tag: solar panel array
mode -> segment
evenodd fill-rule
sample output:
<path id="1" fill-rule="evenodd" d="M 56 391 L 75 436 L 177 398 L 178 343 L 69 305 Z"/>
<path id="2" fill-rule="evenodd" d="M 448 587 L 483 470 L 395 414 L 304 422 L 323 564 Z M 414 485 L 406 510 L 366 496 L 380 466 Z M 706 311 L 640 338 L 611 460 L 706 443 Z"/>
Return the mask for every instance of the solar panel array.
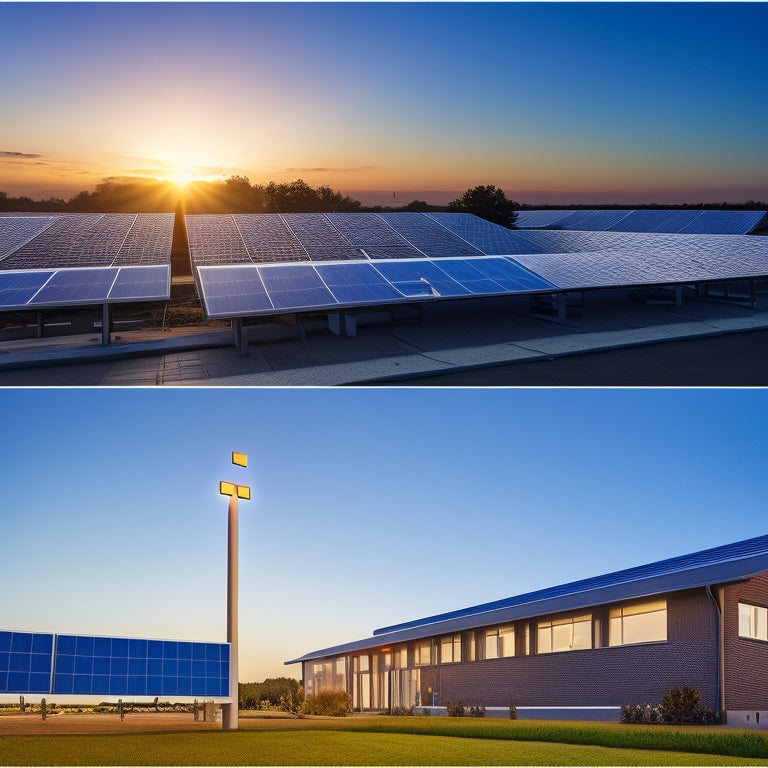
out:
<path id="1" fill-rule="evenodd" d="M 174 214 L 52 214 L 43 216 L 0 214 L 0 311 L 53 306 L 137 301 L 168 300 L 170 293 L 170 260 Z"/>
<path id="2" fill-rule="evenodd" d="M 314 214 L 203 216 L 187 216 L 192 255 L 201 296 L 209 318 L 241 317 L 295 311 L 324 310 L 444 298 L 732 279 L 768 275 L 768 239 L 739 236 L 702 236 L 614 231 L 509 230 L 470 215 L 454 213 L 371 213 L 363 214 Z M 617 226 L 633 212 L 592 211 L 567 213 L 574 220 Z"/>
<path id="3" fill-rule="evenodd" d="M 517 228 L 548 228 L 589 231 L 646 232 L 689 234 L 747 234 L 753 231 L 766 215 L 766 211 L 675 210 L 644 209 L 640 210 L 588 210 L 570 211 L 566 210 L 518 211 Z"/>
<path id="4" fill-rule="evenodd" d="M 9 250 L 2 228 L 0 230 L 0 269 L 17 269 L 58 268 L 169 263 L 173 231 L 173 214 L 59 214 L 44 218 L 48 223 L 40 232 Z M 0 216 L 0 223 L 3 227 L 21 229 L 32 226 L 26 222 L 40 222 L 37 217 Z"/>
<path id="5" fill-rule="evenodd" d="M 551 291 L 556 287 L 523 266 L 503 257 L 483 257 L 471 259 L 412 260 L 369 262 L 329 262 L 316 264 L 205 266 L 197 268 L 201 295 L 208 316 L 212 318 L 251 316 L 293 311 L 320 310 L 336 311 L 345 307 L 399 303 L 404 301 L 542 291 Z"/>
<path id="6" fill-rule="evenodd" d="M 229 697 L 230 648 L 228 644 L 172 641 L 4 631 L 0 631 L 0 693 L 31 694 L 130 696 L 196 696 Z"/>
<path id="7" fill-rule="evenodd" d="M 110 267 L 73 269 L 0 271 L 0 311 L 7 310 L 40 309 L 44 307 L 166 300 L 170 294 L 170 267 L 157 265 L 138 267 Z"/>

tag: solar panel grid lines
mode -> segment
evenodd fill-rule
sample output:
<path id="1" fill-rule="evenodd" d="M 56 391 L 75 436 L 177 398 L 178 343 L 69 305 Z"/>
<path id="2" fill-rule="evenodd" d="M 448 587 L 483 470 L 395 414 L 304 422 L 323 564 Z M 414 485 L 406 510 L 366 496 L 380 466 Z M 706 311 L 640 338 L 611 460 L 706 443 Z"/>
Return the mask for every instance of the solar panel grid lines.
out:
<path id="1" fill-rule="evenodd" d="M 112 266 L 157 265 L 170 263 L 170 257 L 173 239 L 174 213 L 164 214 L 137 214 L 118 252 L 112 262 Z"/>
<path id="2" fill-rule="evenodd" d="M 280 214 L 235 214 L 233 217 L 243 242 L 252 262 L 258 263 L 309 261 L 309 255 Z"/>
<path id="3" fill-rule="evenodd" d="M 53 635 L 44 633 L 4 631 L 0 631 L 0 693 L 36 694 L 49 692 L 53 660 Z"/>
<path id="4" fill-rule="evenodd" d="M 225 318 L 268 313 L 272 313 L 275 308 L 268 295 L 258 269 L 255 265 L 201 266 L 197 268 L 198 288 L 208 316 L 212 318 L 221 317 Z"/>
<path id="5" fill-rule="evenodd" d="M 136 301 L 167 300 L 170 295 L 170 284 L 171 278 L 169 265 L 152 265 L 148 266 L 134 266 L 120 267 L 107 298 L 108 302 L 129 301 Z"/>
<path id="6" fill-rule="evenodd" d="M 403 213 L 381 213 L 380 216 L 415 247 L 430 258 L 463 257 L 483 255 L 481 251 L 447 229 L 425 214 Z"/>
<path id="7" fill-rule="evenodd" d="M 388 223 L 377 214 L 373 213 L 329 213 L 327 217 L 347 240 L 352 245 L 366 248 L 375 246 L 399 248 L 410 248 L 408 241 L 391 227 Z"/>
<path id="8" fill-rule="evenodd" d="M 273 306 L 277 309 L 300 309 L 306 307 L 319 307 L 335 305 L 337 301 L 313 264 L 301 264 L 299 265 L 280 265 L 262 266 L 258 270 Z"/>
<path id="9" fill-rule="evenodd" d="M 0 218 L 0 261 L 1 261 L 39 235 L 56 221 L 56 217 L 50 216 L 42 216 L 26 217 L 5 215 Z"/>
<path id="10" fill-rule="evenodd" d="M 52 690 L 53 694 L 164 696 L 229 696 L 229 644 L 67 635 L 57 635 L 56 640 L 55 663 Z"/>
<path id="11" fill-rule="evenodd" d="M 248 264 L 252 263 L 248 250 L 232 215 L 217 215 L 198 215 L 186 217 L 187 233 L 190 250 L 194 264 L 198 266 L 206 266 L 216 264 Z"/>
<path id="12" fill-rule="evenodd" d="M 28 304 L 55 273 L 53 270 L 38 270 L 34 271 L 0 271 L 0 309 L 22 309 Z"/>
<path id="13" fill-rule="evenodd" d="M 347 264 L 318 264 L 316 268 L 320 276 L 339 304 L 348 305 L 370 302 L 400 301 L 405 297 L 393 286 L 369 263 L 349 263 Z"/>
<path id="14" fill-rule="evenodd" d="M 81 303 L 102 303 L 106 300 L 118 274 L 118 268 L 82 268 L 80 269 L 66 269 L 58 270 L 36 294 L 32 303 L 49 305 Z"/>

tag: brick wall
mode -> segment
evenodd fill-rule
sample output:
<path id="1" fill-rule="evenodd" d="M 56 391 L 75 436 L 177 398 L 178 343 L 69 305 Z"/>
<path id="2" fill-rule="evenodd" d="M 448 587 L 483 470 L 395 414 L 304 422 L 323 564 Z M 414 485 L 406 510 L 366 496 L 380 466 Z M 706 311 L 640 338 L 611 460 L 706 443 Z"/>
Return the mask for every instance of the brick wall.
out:
<path id="1" fill-rule="evenodd" d="M 768 710 L 768 642 L 738 637 L 738 602 L 743 601 L 755 605 L 768 606 L 768 571 L 746 582 L 726 586 L 724 590 L 724 636 L 725 686 L 725 710 Z"/>
<path id="2" fill-rule="evenodd" d="M 458 702 L 496 706 L 614 706 L 628 703 L 658 703 L 669 688 L 675 686 L 694 686 L 699 690 L 704 706 L 715 706 L 716 646 L 716 625 L 712 606 L 704 590 L 698 589 L 668 595 L 668 642 L 614 647 L 488 660 L 423 668 L 421 674 L 423 698 L 429 685 L 438 693 L 439 703 Z M 535 632 L 535 621 L 532 625 L 532 636 Z"/>

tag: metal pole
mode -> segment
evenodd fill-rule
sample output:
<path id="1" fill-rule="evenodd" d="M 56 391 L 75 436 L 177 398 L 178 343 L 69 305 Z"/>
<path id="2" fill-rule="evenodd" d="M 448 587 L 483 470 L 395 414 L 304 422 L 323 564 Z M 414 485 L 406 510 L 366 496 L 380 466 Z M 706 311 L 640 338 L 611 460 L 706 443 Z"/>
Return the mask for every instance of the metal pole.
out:
<path id="1" fill-rule="evenodd" d="M 228 574 L 227 641 L 230 645 L 230 703 L 223 705 L 222 720 L 224 730 L 231 730 L 238 729 L 239 719 L 238 707 L 239 703 L 238 676 L 238 500 L 236 492 L 230 496 L 228 512 Z"/>

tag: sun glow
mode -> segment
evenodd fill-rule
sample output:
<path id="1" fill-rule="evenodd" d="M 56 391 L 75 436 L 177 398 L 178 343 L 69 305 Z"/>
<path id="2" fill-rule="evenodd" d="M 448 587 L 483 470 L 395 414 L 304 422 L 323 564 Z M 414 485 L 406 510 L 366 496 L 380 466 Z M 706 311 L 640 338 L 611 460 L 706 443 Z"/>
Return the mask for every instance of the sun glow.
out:
<path id="1" fill-rule="evenodd" d="M 181 188 L 194 180 L 194 175 L 188 168 L 180 167 L 175 167 L 168 176 L 168 179 Z"/>

